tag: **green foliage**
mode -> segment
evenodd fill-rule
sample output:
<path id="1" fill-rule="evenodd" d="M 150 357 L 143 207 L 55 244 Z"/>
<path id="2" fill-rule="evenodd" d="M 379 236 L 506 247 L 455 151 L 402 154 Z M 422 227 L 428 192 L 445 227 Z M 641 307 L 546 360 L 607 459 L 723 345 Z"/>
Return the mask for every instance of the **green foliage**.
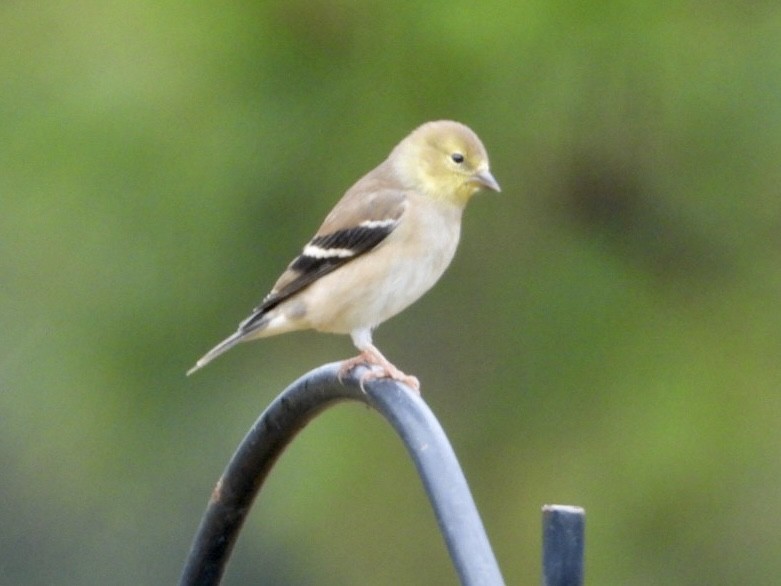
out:
<path id="1" fill-rule="evenodd" d="M 278 390 L 313 366 L 352 355 L 350 341 L 300 333 L 240 347 L 189 380 L 183 374 L 206 349 L 229 333 L 263 295 L 340 194 L 418 123 L 448 117 L 467 123 L 481 134 L 504 192 L 476 197 L 467 211 L 461 250 L 447 275 L 427 298 L 377 331 L 376 342 L 402 369 L 420 376 L 423 392 L 455 445 L 509 584 L 538 583 L 540 505 L 558 501 L 587 507 L 587 575 L 591 584 L 762 584 L 781 574 L 781 490 L 781 311 L 779 153 L 781 149 L 781 9 L 777 4 L 492 2 L 370 3 L 292 0 L 215 6 L 183 3 L 7 2 L 0 9 L 0 123 L 3 151 L 0 161 L 0 317 L 5 333 L 0 342 L 0 584 L 174 584 L 213 482 L 245 430 Z M 374 413 L 344 406 L 316 421 L 281 460 L 248 523 L 225 584 L 445 584 L 456 580 L 424 495 L 399 442 Z"/>

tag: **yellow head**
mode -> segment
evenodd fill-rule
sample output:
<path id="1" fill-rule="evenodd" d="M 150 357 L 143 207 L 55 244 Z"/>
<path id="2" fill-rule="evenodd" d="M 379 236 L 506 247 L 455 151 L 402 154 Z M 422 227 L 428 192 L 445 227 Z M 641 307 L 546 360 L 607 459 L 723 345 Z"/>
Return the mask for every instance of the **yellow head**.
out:
<path id="1" fill-rule="evenodd" d="M 476 191 L 485 188 L 499 192 L 500 187 L 490 172 L 488 156 L 482 143 L 476 134 L 466 126 L 457 122 L 445 121 L 429 122 L 417 128 L 398 145 L 391 154 L 390 158 L 398 176 L 406 186 L 437 199 L 442 199 L 464 206 Z"/>

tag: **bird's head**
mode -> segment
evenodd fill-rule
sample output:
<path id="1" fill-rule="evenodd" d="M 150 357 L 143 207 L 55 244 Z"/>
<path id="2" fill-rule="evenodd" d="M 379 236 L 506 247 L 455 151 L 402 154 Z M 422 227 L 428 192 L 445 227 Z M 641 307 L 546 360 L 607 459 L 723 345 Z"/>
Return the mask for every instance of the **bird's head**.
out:
<path id="1" fill-rule="evenodd" d="M 481 189 L 500 191 L 499 185 L 490 172 L 488 155 L 481 141 L 473 131 L 464 125 L 454 121 L 436 121 L 427 123 L 417 128 L 398 145 L 391 156 L 396 172 L 405 184 L 434 198 L 446 200 L 464 206 L 474 193 Z"/>

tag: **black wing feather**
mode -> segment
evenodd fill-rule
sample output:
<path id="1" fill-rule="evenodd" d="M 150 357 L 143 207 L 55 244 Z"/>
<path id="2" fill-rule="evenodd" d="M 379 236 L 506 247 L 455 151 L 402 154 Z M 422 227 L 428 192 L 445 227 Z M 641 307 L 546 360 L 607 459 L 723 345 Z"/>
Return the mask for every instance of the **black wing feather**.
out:
<path id="1" fill-rule="evenodd" d="M 259 325 L 264 315 L 270 310 L 323 276 L 378 246 L 398 226 L 398 220 L 393 222 L 379 223 L 339 230 L 329 234 L 317 236 L 310 241 L 309 245 L 326 252 L 331 251 L 344 251 L 344 254 L 311 256 L 303 252 L 289 265 L 288 269 L 300 273 L 282 288 L 269 294 L 258 307 L 253 310 L 253 314 L 240 324 L 240 330 L 246 332 Z"/>

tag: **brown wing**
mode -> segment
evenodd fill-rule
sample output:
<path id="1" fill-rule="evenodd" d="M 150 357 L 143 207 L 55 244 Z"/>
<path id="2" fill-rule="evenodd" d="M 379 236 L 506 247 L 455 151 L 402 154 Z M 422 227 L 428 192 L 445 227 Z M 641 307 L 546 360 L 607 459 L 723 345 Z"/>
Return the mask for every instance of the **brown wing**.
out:
<path id="1" fill-rule="evenodd" d="M 349 191 L 328 216 L 316 234 L 287 268 L 275 285 L 271 292 L 246 320 L 240 324 L 239 331 L 244 332 L 250 331 L 259 324 L 264 314 L 318 279 L 375 248 L 387 238 L 399 224 L 408 204 L 403 190 L 386 189 L 366 193 L 359 183 Z"/>

